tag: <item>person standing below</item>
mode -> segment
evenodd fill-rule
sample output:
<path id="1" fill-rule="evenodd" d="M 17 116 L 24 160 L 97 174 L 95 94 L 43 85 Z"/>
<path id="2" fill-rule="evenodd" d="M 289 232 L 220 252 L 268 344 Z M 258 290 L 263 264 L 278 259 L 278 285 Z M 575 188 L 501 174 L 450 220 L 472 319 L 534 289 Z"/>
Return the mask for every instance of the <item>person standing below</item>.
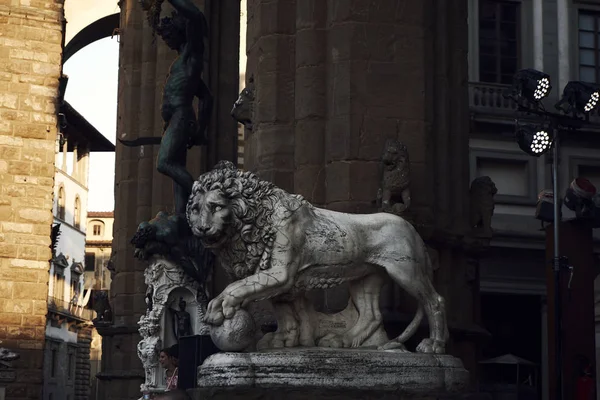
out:
<path id="1" fill-rule="evenodd" d="M 159 362 L 161 367 L 165 369 L 166 389 L 168 391 L 177 389 L 178 381 L 178 345 L 174 345 L 161 351 L 159 355 Z"/>

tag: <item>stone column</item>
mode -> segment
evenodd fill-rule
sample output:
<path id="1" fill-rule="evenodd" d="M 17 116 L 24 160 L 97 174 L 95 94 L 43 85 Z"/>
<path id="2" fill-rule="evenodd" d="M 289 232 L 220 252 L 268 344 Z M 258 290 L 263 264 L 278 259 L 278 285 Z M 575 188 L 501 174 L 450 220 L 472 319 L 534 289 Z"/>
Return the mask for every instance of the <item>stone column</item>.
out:
<path id="1" fill-rule="evenodd" d="M 63 0 L 41 0 L 33 2 L 0 1 L 0 194 L 0 296 L 0 344 L 21 354 L 21 359 L 15 362 L 17 381 L 7 385 L 5 398 L 17 400 L 39 399 L 42 393 L 42 371 L 47 305 L 52 214 L 52 206 L 54 179 L 55 143 L 57 133 L 56 106 L 60 70 L 63 29 Z"/>
<path id="2" fill-rule="evenodd" d="M 103 337 L 103 353 L 99 387 L 99 399 L 121 400 L 139 397 L 144 374 L 137 352 L 137 344 L 140 339 L 137 324 L 146 307 L 144 296 L 146 290 L 143 273 L 146 265 L 134 259 L 130 242 L 140 222 L 153 218 L 159 210 L 173 211 L 172 181 L 155 170 L 159 146 L 126 147 L 116 144 L 115 215 L 113 247 L 116 273 L 111 282 L 111 303 L 113 311 L 113 325 L 97 329 Z M 118 100 L 117 137 L 123 139 L 151 136 L 161 136 L 163 123 L 160 114 L 163 87 L 170 65 L 177 54 L 167 48 L 159 37 L 154 38 L 138 1 L 129 0 L 121 2 L 119 96 Z M 208 157 L 204 149 L 195 148 L 188 152 L 188 168 L 194 177 L 204 171 L 208 162 L 224 159 L 233 161 L 237 158 L 236 137 L 236 123 L 228 114 L 238 94 L 239 58 L 236 38 L 239 33 L 239 0 L 193 0 L 205 12 L 210 28 L 210 40 L 206 52 L 205 80 L 215 95 L 214 111 L 209 129 L 210 149 Z M 170 13 L 171 9 L 165 1 L 163 14 Z"/>
<path id="3" fill-rule="evenodd" d="M 379 185 L 379 164 L 385 140 L 396 137 L 406 144 L 410 153 L 412 205 L 415 225 L 423 237 L 438 253 L 439 267 L 436 278 L 437 287 L 446 299 L 453 341 L 448 348 L 463 358 L 467 368 L 475 369 L 475 349 L 471 342 L 460 339 L 468 336 L 476 318 L 477 284 L 469 278 L 465 248 L 461 238 L 466 234 L 469 178 L 468 140 L 467 53 L 467 0 L 433 1 L 382 0 L 376 2 L 364 0 L 301 1 L 285 0 L 264 1 L 248 0 L 248 76 L 254 75 L 256 90 L 253 130 L 245 142 L 245 167 L 286 189 L 291 189 L 315 203 L 338 211 L 368 213 L 375 212 L 374 202 Z"/>
<path id="4" fill-rule="evenodd" d="M 79 176 L 79 160 L 78 143 L 74 143 L 73 148 L 72 170 L 70 175 L 75 179 L 75 180 L 80 181 Z"/>
<path id="5" fill-rule="evenodd" d="M 67 164 L 68 144 L 68 140 L 65 135 L 64 138 L 64 142 L 62 148 L 62 152 L 61 167 L 60 167 L 66 174 L 67 168 Z"/>
<path id="6" fill-rule="evenodd" d="M 246 77 L 254 76 L 256 92 L 254 111 L 253 131 L 245 142 L 245 169 L 256 172 L 263 178 L 274 182 L 286 190 L 294 191 L 295 182 L 294 171 L 295 104 L 299 101 L 295 97 L 296 64 L 295 62 L 296 0 L 276 0 L 268 2 L 257 0 L 248 0 L 248 25 L 247 44 L 248 60 Z"/>

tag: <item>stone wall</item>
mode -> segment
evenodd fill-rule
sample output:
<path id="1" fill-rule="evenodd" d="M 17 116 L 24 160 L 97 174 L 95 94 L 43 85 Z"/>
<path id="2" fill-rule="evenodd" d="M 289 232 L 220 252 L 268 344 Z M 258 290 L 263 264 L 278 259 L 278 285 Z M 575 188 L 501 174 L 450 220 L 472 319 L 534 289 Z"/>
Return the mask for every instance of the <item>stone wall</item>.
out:
<path id="1" fill-rule="evenodd" d="M 248 0 L 247 77 L 253 76 L 256 88 L 252 132 L 245 140 L 244 166 L 287 190 L 302 194 L 311 202 L 337 211 L 367 213 L 376 211 L 374 203 L 380 183 L 379 162 L 386 139 L 398 138 L 408 146 L 411 164 L 411 220 L 427 242 L 438 254 L 436 285 L 447 302 L 452 341 L 449 350 L 460 356 L 471 371 L 476 371 L 476 350 L 470 337 L 476 332 L 478 280 L 470 277 L 467 259 L 468 243 L 462 239 L 467 235 L 469 169 L 468 150 L 469 118 L 467 86 L 468 74 L 467 51 L 468 46 L 467 1 L 353 0 Z M 403 298 L 395 298 L 396 307 L 402 308 Z"/>
<path id="2" fill-rule="evenodd" d="M 0 338 L 2 345 L 21 352 L 21 359 L 15 363 L 17 370 L 17 382 L 8 386 L 6 396 L 12 400 L 40 399 L 42 391 L 42 370 L 46 320 L 50 250 L 50 229 L 52 221 L 52 198 L 54 179 L 54 151 L 57 132 L 56 121 L 56 99 L 61 60 L 63 0 L 6 1 L 0 2 Z"/>
<path id="3" fill-rule="evenodd" d="M 78 345 L 76 359 L 75 391 L 75 400 L 88 400 L 90 397 L 90 380 L 91 362 L 90 358 L 92 335 L 92 327 L 90 323 L 90 326 L 85 326 L 80 329 L 78 333 Z"/>

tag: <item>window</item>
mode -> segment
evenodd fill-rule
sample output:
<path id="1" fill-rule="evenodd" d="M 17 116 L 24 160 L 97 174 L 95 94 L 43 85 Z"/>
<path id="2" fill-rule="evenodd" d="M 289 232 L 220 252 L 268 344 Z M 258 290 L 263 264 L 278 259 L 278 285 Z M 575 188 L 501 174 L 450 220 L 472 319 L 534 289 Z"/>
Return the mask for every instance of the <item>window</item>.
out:
<path id="1" fill-rule="evenodd" d="M 55 347 L 51 352 L 51 377 L 55 377 L 56 375 L 58 361 L 57 356 L 57 350 Z"/>
<path id="2" fill-rule="evenodd" d="M 518 150 L 494 150 L 478 148 L 470 148 L 470 175 L 472 180 L 480 176 L 489 176 L 496 185 L 498 192 L 494 197 L 496 204 L 517 204 L 532 205 L 536 203 L 537 199 L 537 174 L 536 159 Z"/>
<path id="3" fill-rule="evenodd" d="M 81 218 L 81 202 L 79 196 L 76 196 L 74 208 L 74 224 L 75 228 L 79 229 L 80 228 Z"/>
<path id="4" fill-rule="evenodd" d="M 585 11 L 579 13 L 579 31 L 578 35 L 579 51 L 579 80 L 594 83 L 600 82 L 600 58 L 599 51 L 600 45 L 599 41 L 600 27 L 600 13 L 593 13 Z"/>
<path id="5" fill-rule="evenodd" d="M 58 191 L 58 206 L 57 208 L 58 218 L 62 220 L 65 220 L 65 192 L 64 187 L 61 186 Z"/>
<path id="6" fill-rule="evenodd" d="M 96 236 L 101 236 L 102 232 L 102 225 L 100 224 L 94 224 L 93 227 L 93 235 Z"/>
<path id="7" fill-rule="evenodd" d="M 94 253 L 85 253 L 85 257 L 84 261 L 85 267 L 85 271 L 94 271 L 95 267 L 96 257 Z"/>
<path id="8" fill-rule="evenodd" d="M 577 176 L 588 179 L 592 184 L 596 187 L 597 191 L 600 191 L 600 165 L 578 165 L 578 172 Z"/>
<path id="9" fill-rule="evenodd" d="M 77 275 L 71 282 L 71 300 L 73 304 L 78 304 L 78 299 L 80 292 L 79 278 Z"/>
<path id="10" fill-rule="evenodd" d="M 64 298 L 64 276 L 62 272 L 63 271 L 59 272 L 55 272 L 55 280 L 53 297 L 54 297 L 61 300 Z"/>
<path id="11" fill-rule="evenodd" d="M 512 84 L 513 77 L 519 68 L 520 12 L 520 4 L 516 2 L 495 0 L 480 0 L 479 7 L 479 64 L 480 82 L 507 84 Z"/>

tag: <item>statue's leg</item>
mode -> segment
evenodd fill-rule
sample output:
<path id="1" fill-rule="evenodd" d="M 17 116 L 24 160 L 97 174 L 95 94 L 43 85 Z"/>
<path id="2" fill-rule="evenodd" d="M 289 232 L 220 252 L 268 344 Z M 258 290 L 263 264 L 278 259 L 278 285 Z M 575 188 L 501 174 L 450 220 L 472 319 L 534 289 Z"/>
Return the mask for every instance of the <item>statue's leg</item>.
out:
<path id="1" fill-rule="evenodd" d="M 378 273 L 374 273 L 361 280 L 352 282 L 350 286 L 350 295 L 359 312 L 359 316 L 357 321 L 354 326 L 344 333 L 342 339 L 343 347 L 358 347 L 375 332 L 382 325 L 383 321 L 379 305 L 379 300 L 381 289 L 384 283 L 384 279 L 382 275 Z"/>
<path id="2" fill-rule="evenodd" d="M 294 347 L 298 345 L 299 330 L 298 323 L 292 304 L 287 302 L 278 302 L 273 304 L 275 310 L 277 321 L 277 330 L 274 332 L 265 334 L 259 341 L 257 344 L 257 349 L 260 350 L 273 348 Z"/>
<path id="3" fill-rule="evenodd" d="M 404 205 L 405 209 L 407 209 L 410 207 L 411 201 L 410 188 L 407 187 L 406 189 L 405 187 L 401 194 L 402 201 Z"/>
<path id="4" fill-rule="evenodd" d="M 391 196 L 392 194 L 390 189 L 388 189 L 384 188 L 382 192 L 382 197 L 381 201 L 382 201 L 381 207 L 383 211 L 387 211 L 391 206 Z"/>
<path id="5" fill-rule="evenodd" d="M 193 184 L 194 180 L 186 168 L 186 160 L 187 146 L 189 138 L 192 133 L 192 129 L 196 129 L 195 117 L 192 108 L 182 108 L 177 109 L 172 116 L 162 139 L 157 160 L 157 168 L 159 172 L 171 178 L 175 186 L 175 197 L 176 212 L 185 214 L 185 209 Z"/>
<path id="6" fill-rule="evenodd" d="M 309 299 L 303 295 L 299 295 L 294 301 L 294 307 L 298 321 L 299 337 L 299 345 L 306 347 L 314 347 L 315 343 L 314 334 L 315 328 L 311 319 L 310 311 L 313 306 Z"/>
<path id="7" fill-rule="evenodd" d="M 430 332 L 430 337 L 423 340 L 417 347 L 417 352 L 443 354 L 448 336 L 444 299 L 436 291 L 429 277 L 424 274 L 427 268 L 423 268 L 413 265 L 407 265 L 415 262 L 406 261 L 394 266 L 384 266 L 394 281 L 410 294 L 417 299 L 422 306 L 429 322 Z M 390 345 L 397 344 L 399 337 L 390 341 Z M 410 335 L 404 338 L 407 341 Z M 388 346 L 384 344 L 384 349 Z"/>

